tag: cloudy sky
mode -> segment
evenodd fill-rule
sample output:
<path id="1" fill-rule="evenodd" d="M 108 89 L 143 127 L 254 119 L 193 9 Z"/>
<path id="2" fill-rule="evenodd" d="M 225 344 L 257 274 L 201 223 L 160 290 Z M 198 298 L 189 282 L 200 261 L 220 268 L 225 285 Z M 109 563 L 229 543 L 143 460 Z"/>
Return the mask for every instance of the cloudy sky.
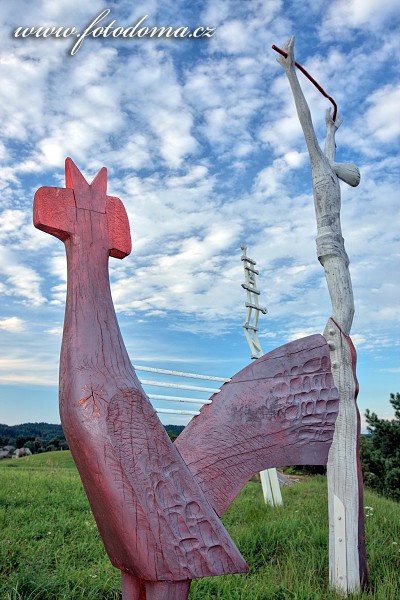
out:
<path id="1" fill-rule="evenodd" d="M 352 333 L 358 352 L 359 403 L 361 414 L 368 407 L 389 418 L 392 414 L 388 394 L 400 391 L 399 338 L 399 161 L 400 108 L 398 0 L 307 0 L 303 2 L 272 0 L 151 0 L 147 2 L 88 0 L 19 0 L 1 3 L 0 105 L 1 115 L 0 142 L 0 422 L 10 424 L 32 421 L 58 422 L 57 378 L 66 286 L 66 269 L 63 243 L 31 226 L 34 190 L 43 185 L 64 187 L 64 159 L 70 155 L 90 182 L 102 166 L 109 168 L 108 194 L 120 197 L 129 213 L 134 252 L 122 261 L 110 259 L 113 297 L 126 345 L 134 364 L 230 377 L 249 362 L 249 351 L 241 327 L 245 317 L 240 243 L 245 243 L 260 272 L 261 303 L 269 310 L 260 320 L 260 339 L 265 352 L 300 336 L 322 332 L 331 310 L 322 268 L 315 257 L 316 230 L 308 158 L 289 87 L 271 44 L 282 46 L 291 33 L 296 36 L 296 57 L 336 101 L 344 121 L 337 134 L 337 160 L 355 162 L 362 171 L 359 188 L 342 187 L 342 229 L 351 263 L 356 312 Z M 127 35 L 142 18 L 140 27 L 211 28 L 213 36 L 160 39 Z M 325 110 L 330 103 L 300 74 L 319 138 L 323 143 Z M 110 12 L 89 31 L 112 24 L 120 37 L 87 35 L 78 49 L 74 45 L 95 19 L 107 8 Z M 34 37 L 39 27 L 76 28 L 69 37 Z M 181 423 L 182 417 L 163 417 L 164 422 Z M 20 27 L 26 37 L 12 35 Z"/>

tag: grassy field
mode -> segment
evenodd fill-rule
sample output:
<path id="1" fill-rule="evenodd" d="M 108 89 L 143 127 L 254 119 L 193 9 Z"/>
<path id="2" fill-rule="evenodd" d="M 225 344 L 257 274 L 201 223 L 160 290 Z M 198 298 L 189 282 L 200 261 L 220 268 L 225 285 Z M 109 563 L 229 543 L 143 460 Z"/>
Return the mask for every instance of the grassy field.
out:
<path id="1" fill-rule="evenodd" d="M 100 539 L 85 495 L 69 451 L 48 453 L 11 461 L 0 461 L 0 600 L 83 600 L 116 599 L 121 597 L 119 572 L 110 565 Z M 283 489 L 284 508 L 274 509 L 264 505 L 259 484 L 250 481 L 224 517 L 224 523 L 250 565 L 250 574 L 196 580 L 192 585 L 190 600 L 278 600 L 282 599 L 301 600 L 338 599 L 337 595 L 328 589 L 327 526 L 327 505 L 324 477 L 314 477 L 290 488 Z M 352 598 L 388 600 L 400 600 L 400 505 L 367 492 L 365 498 L 366 510 L 367 549 L 370 575 L 369 590 Z"/>

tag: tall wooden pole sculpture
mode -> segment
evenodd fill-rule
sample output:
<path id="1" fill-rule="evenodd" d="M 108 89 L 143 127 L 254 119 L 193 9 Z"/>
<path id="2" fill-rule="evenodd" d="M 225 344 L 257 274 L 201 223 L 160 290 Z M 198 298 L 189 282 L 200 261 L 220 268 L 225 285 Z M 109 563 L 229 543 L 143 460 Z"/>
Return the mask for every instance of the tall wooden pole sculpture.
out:
<path id="1" fill-rule="evenodd" d="M 274 47 L 280 54 L 278 61 L 284 69 L 290 84 L 310 157 L 313 191 L 317 223 L 317 250 L 318 258 L 324 269 L 334 314 L 328 321 L 324 334 L 330 348 L 333 377 L 340 396 L 340 405 L 333 443 L 329 454 L 328 467 L 329 517 L 330 525 L 330 579 L 332 586 L 345 593 L 356 591 L 366 582 L 367 576 L 364 536 L 363 497 L 363 483 L 358 451 L 360 431 L 359 413 L 356 404 L 358 385 L 356 377 L 356 352 L 349 336 L 354 313 L 354 304 L 351 279 L 348 267 L 349 261 L 345 250 L 340 221 L 340 210 L 341 204 L 339 178 L 352 186 L 357 186 L 360 179 L 359 171 L 354 164 L 335 162 L 335 134 L 342 121 L 336 114 L 336 104 L 333 117 L 327 109 L 326 118 L 327 133 L 324 153 L 320 148 L 314 130 L 309 109 L 296 74 L 295 64 L 315 83 L 305 70 L 294 61 L 294 37 L 292 36 L 282 50 Z M 331 98 L 317 85 L 318 89 L 333 102 Z"/>
<path id="2" fill-rule="evenodd" d="M 219 518 L 251 476 L 265 468 L 295 464 L 326 464 L 338 409 L 338 393 L 333 381 L 328 344 L 323 336 L 315 335 L 287 344 L 260 358 L 238 373 L 214 395 L 212 404 L 205 405 L 173 445 L 143 390 L 132 366 L 121 337 L 112 301 L 108 275 L 108 257 L 125 258 L 131 251 L 129 223 L 121 200 L 106 194 L 107 172 L 103 167 L 90 186 L 70 158 L 66 159 L 66 188 L 41 187 L 35 194 L 33 225 L 65 242 L 68 280 L 64 330 L 60 363 L 60 411 L 62 424 L 108 555 L 113 565 L 122 571 L 122 600 L 186 600 L 192 578 L 247 571 L 247 565 L 224 528 Z"/>
<path id="3" fill-rule="evenodd" d="M 242 254 L 241 259 L 243 263 L 245 278 L 245 283 L 241 286 L 246 290 L 247 300 L 245 304 L 247 310 L 246 319 L 243 325 L 244 332 L 251 351 L 251 359 L 255 360 L 264 354 L 262 347 L 257 334 L 258 328 L 259 313 L 267 314 L 267 308 L 259 306 L 258 298 L 261 292 L 257 289 L 256 280 L 256 276 L 260 274 L 255 268 L 256 262 L 247 256 L 247 246 L 241 245 Z M 282 505 L 283 503 L 278 476 L 276 468 L 264 470 L 260 472 L 260 478 L 265 502 L 274 506 Z"/>

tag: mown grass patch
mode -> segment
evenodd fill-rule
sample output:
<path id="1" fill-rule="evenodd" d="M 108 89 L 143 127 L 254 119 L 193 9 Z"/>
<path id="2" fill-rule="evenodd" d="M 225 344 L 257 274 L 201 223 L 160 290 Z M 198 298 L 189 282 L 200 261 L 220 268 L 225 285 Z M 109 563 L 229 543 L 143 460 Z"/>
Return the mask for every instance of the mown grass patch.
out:
<path id="1" fill-rule="evenodd" d="M 108 561 L 76 469 L 69 451 L 47 453 L 16 460 L 0 462 L 0 600 L 87 600 L 120 598 L 120 574 Z M 312 477 L 283 491 L 284 506 L 276 509 L 264 505 L 259 483 L 249 482 L 224 516 L 224 523 L 250 566 L 250 574 L 210 578 L 193 581 L 189 600 L 312 600 L 339 599 L 338 595 L 328 588 L 328 536 L 326 482 L 325 477 Z M 387 600 L 400 600 L 400 505 L 366 491 L 365 503 L 368 507 L 366 521 L 367 548 L 370 574 L 369 590 L 353 598 Z"/>

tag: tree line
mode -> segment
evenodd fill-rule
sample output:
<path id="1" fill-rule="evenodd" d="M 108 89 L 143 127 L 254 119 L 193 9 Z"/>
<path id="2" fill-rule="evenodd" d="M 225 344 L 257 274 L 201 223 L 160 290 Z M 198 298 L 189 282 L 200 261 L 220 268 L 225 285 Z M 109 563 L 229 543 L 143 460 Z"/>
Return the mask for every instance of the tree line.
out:
<path id="1" fill-rule="evenodd" d="M 367 409 L 365 416 L 369 435 L 361 437 L 360 455 L 364 479 L 364 483 L 381 494 L 399 502 L 400 498 L 400 393 L 391 393 L 390 402 L 394 410 L 394 417 L 390 419 L 380 419 L 376 413 Z"/>
<path id="2" fill-rule="evenodd" d="M 365 485 L 394 500 L 400 501 L 400 393 L 391 393 L 390 402 L 394 410 L 394 417 L 390 419 L 380 419 L 376 413 L 367 409 L 365 415 L 367 425 L 368 435 L 361 435 L 360 455 Z M 11 426 L 0 424 L 0 448 L 10 445 L 16 448 L 28 448 L 33 454 L 46 451 L 68 449 L 68 446 L 61 424 L 39 423 L 28 423 Z M 166 425 L 165 429 L 173 441 L 185 427 L 176 425 Z M 321 471 L 311 467 L 308 472 L 312 473 Z"/>
<path id="3" fill-rule="evenodd" d="M 28 448 L 33 453 L 37 453 L 47 451 L 63 449 L 68 449 L 68 445 L 61 425 L 41 422 L 42 423 L 27 423 L 11 426 L 0 423 L 0 447 L 11 446 L 18 449 L 23 448 Z"/>
<path id="4" fill-rule="evenodd" d="M 11 426 L 0 423 L 0 448 L 7 446 L 12 446 L 17 449 L 24 448 L 28 448 L 33 454 L 47 451 L 69 449 L 61 424 L 52 424 L 41 422 L 39 423 L 27 423 Z M 174 440 L 184 428 L 183 426 L 173 425 L 166 425 L 165 428 L 171 439 Z"/>

